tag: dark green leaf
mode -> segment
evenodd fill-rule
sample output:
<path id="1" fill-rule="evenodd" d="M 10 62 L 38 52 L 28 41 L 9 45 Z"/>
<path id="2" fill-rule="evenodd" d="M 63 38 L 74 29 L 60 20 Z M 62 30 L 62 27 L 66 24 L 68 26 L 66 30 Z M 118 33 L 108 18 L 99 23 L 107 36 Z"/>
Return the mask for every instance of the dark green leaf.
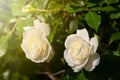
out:
<path id="1" fill-rule="evenodd" d="M 12 37 L 12 33 L 7 33 L 7 34 L 1 37 L 0 40 L 0 57 L 2 57 L 6 52 L 8 48 L 8 40 Z"/>
<path id="2" fill-rule="evenodd" d="M 85 16 L 85 19 L 87 23 L 91 28 L 95 29 L 96 33 L 101 23 L 101 16 L 96 14 L 95 12 L 90 12 L 92 11 L 88 12 Z"/>
<path id="3" fill-rule="evenodd" d="M 112 11 L 117 10 L 113 7 L 111 6 L 108 6 L 104 7 L 95 7 L 90 10 L 99 11 Z"/>
<path id="4" fill-rule="evenodd" d="M 112 11 L 116 10 L 114 7 L 110 6 L 105 6 L 107 7 L 104 7 L 100 10 L 103 11 Z"/>
<path id="5" fill-rule="evenodd" d="M 81 12 L 85 10 L 85 8 L 79 8 L 74 11 L 76 12 Z"/>
<path id="6" fill-rule="evenodd" d="M 110 39 L 110 40 L 114 40 L 112 41 L 116 40 L 120 40 L 120 32 L 116 32 L 114 33 L 113 33 Z"/>
<path id="7" fill-rule="evenodd" d="M 97 4 L 93 3 L 88 2 L 87 5 L 87 7 L 93 7 Z"/>
<path id="8" fill-rule="evenodd" d="M 105 0 L 106 3 L 109 4 L 117 3 L 119 0 Z"/>
<path id="9" fill-rule="evenodd" d="M 120 17 L 120 12 L 115 14 L 111 13 L 110 16 L 111 19 L 116 19 Z"/>
<path id="10" fill-rule="evenodd" d="M 78 26 L 78 21 L 79 23 L 78 19 L 75 19 L 71 21 L 69 25 L 69 32 L 72 33 L 76 30 Z"/>
<path id="11" fill-rule="evenodd" d="M 115 54 L 113 55 L 120 56 L 120 45 L 119 43 L 117 50 L 113 52 Z"/>
<path id="12" fill-rule="evenodd" d="M 83 72 L 83 71 L 77 76 L 76 80 L 88 80 L 85 76 Z"/>

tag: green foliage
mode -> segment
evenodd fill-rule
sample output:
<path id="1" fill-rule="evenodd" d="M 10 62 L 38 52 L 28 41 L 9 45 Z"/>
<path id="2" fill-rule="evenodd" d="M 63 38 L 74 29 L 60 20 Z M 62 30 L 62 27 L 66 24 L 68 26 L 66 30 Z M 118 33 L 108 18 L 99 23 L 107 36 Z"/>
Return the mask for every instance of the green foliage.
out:
<path id="1" fill-rule="evenodd" d="M 19 18 L 16 25 L 16 33 L 21 36 L 22 36 L 23 30 L 24 32 L 23 27 L 32 25 L 33 23 L 33 18 L 30 18 L 26 19 L 28 18 L 24 19 Z"/>
<path id="2" fill-rule="evenodd" d="M 72 33 L 77 29 L 79 21 L 78 19 L 75 19 L 71 21 L 69 25 L 69 31 L 67 32 Z"/>
<path id="3" fill-rule="evenodd" d="M 111 4 L 116 3 L 120 0 L 105 0 L 107 4 Z"/>
<path id="4" fill-rule="evenodd" d="M 8 33 L 6 34 L 0 38 L 0 57 L 4 55 L 6 52 L 8 48 L 8 41 L 12 36 L 12 34 L 10 33 Z"/>
<path id="5" fill-rule="evenodd" d="M 120 32 L 116 32 L 114 33 L 113 33 L 110 39 L 111 40 L 119 40 L 120 38 Z"/>
<path id="6" fill-rule="evenodd" d="M 11 4 L 10 5 L 13 17 L 14 16 L 21 16 L 25 15 L 22 11 L 22 7 L 24 6 L 26 1 L 24 0 L 12 0 Z"/>
<path id="7" fill-rule="evenodd" d="M 76 80 L 89 80 L 85 77 L 85 73 L 84 75 L 83 71 L 77 76 Z"/>
<path id="8" fill-rule="evenodd" d="M 92 28 L 96 30 L 97 33 L 99 27 L 101 23 L 101 16 L 96 14 L 97 13 L 93 12 L 89 11 L 85 16 L 85 20 L 86 20 L 88 25 Z"/>
<path id="9" fill-rule="evenodd" d="M 120 0 L 0 0 L 0 80 L 47 80 L 59 78 L 61 80 L 120 80 L 120 46 Z M 64 54 L 65 46 L 64 42 L 68 35 L 76 33 L 77 28 L 78 29 L 83 29 L 81 28 L 85 28 L 87 29 L 90 36 L 91 37 L 93 37 L 94 32 L 99 38 L 99 46 L 96 53 L 100 53 L 101 59 L 100 63 L 93 71 L 89 72 L 82 69 L 80 72 L 76 73 L 68 66 L 64 59 Z M 47 37 L 51 44 L 54 50 L 55 54 L 55 55 L 52 60 L 48 63 L 34 63 L 26 58 L 26 57 L 23 51 L 20 46 L 21 46 L 22 38 L 24 30 L 23 28 L 27 26 L 33 26 L 33 20 L 38 19 L 50 25 L 51 31 L 50 35 L 48 36 Z M 26 12 L 22 10 L 25 8 Z M 26 8 L 24 7 L 29 6 Z"/>
<path id="10" fill-rule="evenodd" d="M 120 12 L 116 13 L 111 13 L 110 16 L 111 19 L 116 19 L 120 17 Z"/>

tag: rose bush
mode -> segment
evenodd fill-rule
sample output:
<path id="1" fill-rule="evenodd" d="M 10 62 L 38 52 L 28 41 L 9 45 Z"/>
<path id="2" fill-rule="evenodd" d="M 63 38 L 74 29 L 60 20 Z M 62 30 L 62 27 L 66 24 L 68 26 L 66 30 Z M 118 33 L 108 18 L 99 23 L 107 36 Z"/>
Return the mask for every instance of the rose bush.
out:
<path id="1" fill-rule="evenodd" d="M 97 37 L 94 37 L 89 40 L 89 38 L 88 33 L 86 29 L 80 29 L 82 30 L 77 30 L 77 33 L 75 34 L 71 34 L 73 35 L 68 36 L 65 42 L 66 51 L 65 49 L 64 53 L 64 57 L 69 66 L 75 71 L 73 72 L 77 72 L 80 71 L 84 66 L 84 69 L 88 71 L 92 71 L 95 67 L 96 66 L 99 64 L 100 58 L 99 54 L 97 53 L 96 52 L 98 46 L 98 42 Z"/>
<path id="2" fill-rule="evenodd" d="M 46 37 L 47 36 L 48 36 L 50 32 L 50 28 L 49 28 L 48 24 L 44 23 L 40 23 L 39 20 L 35 20 L 34 23 L 34 27 L 26 27 L 24 28 L 25 32 L 23 34 L 23 38 L 22 42 L 21 47 L 25 53 L 26 57 L 32 61 L 37 63 L 42 62 L 49 61 L 53 55 L 52 48 L 49 42 Z"/>

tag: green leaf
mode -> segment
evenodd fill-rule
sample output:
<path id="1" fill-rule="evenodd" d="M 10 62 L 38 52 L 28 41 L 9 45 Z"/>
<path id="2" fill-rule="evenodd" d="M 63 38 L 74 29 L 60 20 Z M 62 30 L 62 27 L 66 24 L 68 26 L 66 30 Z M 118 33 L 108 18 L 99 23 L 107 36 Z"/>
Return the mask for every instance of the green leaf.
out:
<path id="1" fill-rule="evenodd" d="M 82 70 L 81 73 L 77 76 L 76 80 L 88 80 L 85 76 Z"/>
<path id="2" fill-rule="evenodd" d="M 93 7 L 97 4 L 94 3 L 87 2 L 87 7 Z"/>
<path id="3" fill-rule="evenodd" d="M 2 57 L 6 52 L 8 48 L 8 40 L 12 37 L 12 33 L 7 33 L 7 34 L 1 37 L 0 40 L 0 57 Z"/>
<path id="4" fill-rule="evenodd" d="M 71 21 L 69 25 L 69 32 L 72 33 L 76 30 L 78 26 L 78 21 L 79 23 L 78 19 L 75 19 Z"/>
<path id="5" fill-rule="evenodd" d="M 68 4 L 67 3 L 65 10 L 69 12 L 74 12 L 74 9 Z"/>
<path id="6" fill-rule="evenodd" d="M 110 40 L 114 40 L 112 41 L 116 40 L 120 40 L 120 32 L 116 32 L 114 33 L 113 33 L 110 39 Z"/>
<path id="7" fill-rule="evenodd" d="M 112 11 L 116 10 L 114 7 L 110 6 L 105 6 L 107 7 L 104 7 L 100 10 L 103 11 Z"/>
<path id="8" fill-rule="evenodd" d="M 23 32 L 23 27 L 28 26 L 30 26 L 33 22 L 33 20 L 35 19 L 31 18 L 30 19 L 22 20 L 21 18 L 16 26 L 17 34 L 21 36 Z"/>
<path id="9" fill-rule="evenodd" d="M 110 16 L 111 19 L 116 19 L 120 17 L 120 12 L 119 12 L 115 14 L 111 13 Z"/>
<path id="10" fill-rule="evenodd" d="M 105 0 L 106 3 L 109 4 L 117 3 L 119 0 Z"/>
<path id="11" fill-rule="evenodd" d="M 88 12 L 85 16 L 85 19 L 87 23 L 91 28 L 95 29 L 96 33 L 101 23 L 101 16 L 96 14 L 95 12 L 90 12 L 92 11 Z"/>
<path id="12" fill-rule="evenodd" d="M 108 6 L 104 7 L 95 7 L 90 10 L 99 11 L 112 11 L 117 10 L 113 7 L 111 6 Z"/>
<path id="13" fill-rule="evenodd" d="M 44 9 L 47 8 L 49 1 L 50 0 L 39 0 L 38 4 L 40 9 Z"/>
<path id="14" fill-rule="evenodd" d="M 113 54 L 117 56 L 120 56 L 120 45 L 119 43 L 117 50 L 112 52 L 114 53 Z"/>
<path id="15" fill-rule="evenodd" d="M 81 12 L 87 9 L 83 8 L 79 8 L 74 11 L 76 12 Z"/>
<path id="16" fill-rule="evenodd" d="M 10 3 L 10 7 L 12 11 L 12 15 L 15 16 L 22 16 L 27 14 L 22 12 L 22 7 L 24 7 L 26 0 L 13 0 L 11 4 Z"/>
<path id="17" fill-rule="evenodd" d="M 5 21 L 5 22 L 9 20 L 11 17 L 10 11 L 6 10 L 3 10 L 1 7 L 0 9 L 0 20 Z"/>
<path id="18" fill-rule="evenodd" d="M 53 40 L 56 32 L 57 27 L 54 27 L 54 28 L 51 33 L 48 37 L 48 40 L 52 43 Z"/>

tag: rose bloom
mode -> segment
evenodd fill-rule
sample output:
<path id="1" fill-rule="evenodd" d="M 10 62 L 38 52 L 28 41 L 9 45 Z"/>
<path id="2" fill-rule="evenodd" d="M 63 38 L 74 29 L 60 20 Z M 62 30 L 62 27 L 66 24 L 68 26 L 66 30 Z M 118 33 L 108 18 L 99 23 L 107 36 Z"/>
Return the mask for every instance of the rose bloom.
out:
<path id="1" fill-rule="evenodd" d="M 50 29 L 48 25 L 49 24 L 44 23 L 40 23 L 39 20 L 35 20 L 34 23 L 34 27 L 24 27 L 25 32 L 23 34 L 23 38 L 22 42 L 21 47 L 25 53 L 26 57 L 32 61 L 36 63 L 43 62 L 47 61 L 48 62 L 53 56 L 52 48 L 49 42 L 46 37 L 47 36 L 50 34 Z"/>
<path id="2" fill-rule="evenodd" d="M 82 30 L 77 30 L 77 33 L 75 34 L 69 35 L 66 40 L 65 43 L 66 50 L 64 52 L 64 56 L 65 60 L 68 64 L 74 71 L 74 72 L 78 72 L 82 69 L 84 68 L 84 69 L 88 71 L 92 71 L 95 67 L 96 66 L 99 64 L 100 58 L 99 54 L 97 53 L 96 52 L 98 46 L 98 42 L 97 37 L 92 37 L 90 40 L 88 33 L 89 32 L 85 29 L 80 29 Z"/>

